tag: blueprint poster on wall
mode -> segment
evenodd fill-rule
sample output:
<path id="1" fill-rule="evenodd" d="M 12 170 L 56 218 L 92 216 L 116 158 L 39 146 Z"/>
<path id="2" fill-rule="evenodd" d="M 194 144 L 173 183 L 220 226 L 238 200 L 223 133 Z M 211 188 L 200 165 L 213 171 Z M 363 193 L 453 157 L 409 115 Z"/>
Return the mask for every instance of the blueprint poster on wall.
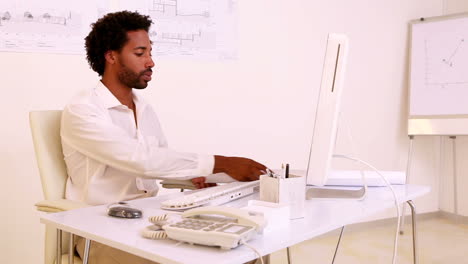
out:
<path id="1" fill-rule="evenodd" d="M 150 37 L 154 43 L 153 52 L 157 57 L 186 57 L 201 58 L 224 59 L 232 59 L 236 57 L 237 29 L 237 2 L 233 0 L 142 0 L 138 1 L 132 0 L 121 0 L 119 10 L 127 10 L 136 11 L 150 16 L 154 23 L 150 32 Z"/>
<path id="2" fill-rule="evenodd" d="M 232 59 L 237 57 L 237 2 L 233 0 L 127 0 L 113 1 L 105 0 L 93 1 L 47 0 L 38 1 L 32 0 L 1 1 L 0 6 L 0 51 L 15 52 L 35 52 L 77 54 L 84 54 L 84 38 L 90 30 L 90 24 L 109 12 L 124 10 L 136 11 L 151 17 L 154 23 L 150 31 L 150 37 L 154 44 L 153 49 L 153 55 L 162 58 Z"/>
<path id="3" fill-rule="evenodd" d="M 90 22 L 107 12 L 109 8 L 105 1 L 71 1 L 49 0 L 33 1 L 35 0 L 13 1 L 0 1 L 0 51 L 27 52 L 40 52 L 82 54 L 84 53 L 83 38 L 88 31 Z"/>

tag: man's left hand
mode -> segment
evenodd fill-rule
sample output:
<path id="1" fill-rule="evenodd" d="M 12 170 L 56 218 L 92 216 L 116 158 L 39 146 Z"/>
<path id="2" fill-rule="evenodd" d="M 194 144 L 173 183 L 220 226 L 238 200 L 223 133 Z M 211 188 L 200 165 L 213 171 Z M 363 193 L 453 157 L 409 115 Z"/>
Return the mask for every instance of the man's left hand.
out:
<path id="1" fill-rule="evenodd" d="M 217 184 L 215 183 L 206 183 L 206 177 L 199 177 L 191 179 L 192 182 L 198 190 L 199 189 L 210 187 L 217 186 Z"/>

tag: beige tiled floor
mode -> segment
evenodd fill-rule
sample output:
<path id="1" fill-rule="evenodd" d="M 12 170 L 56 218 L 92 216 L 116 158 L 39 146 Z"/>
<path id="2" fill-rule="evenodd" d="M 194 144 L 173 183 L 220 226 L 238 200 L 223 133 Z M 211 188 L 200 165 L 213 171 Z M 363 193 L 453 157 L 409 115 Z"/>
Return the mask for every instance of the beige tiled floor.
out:
<path id="1" fill-rule="evenodd" d="M 468 225 L 455 222 L 446 218 L 438 217 L 425 218 L 418 219 L 419 264 L 468 264 Z M 360 224 L 356 226 L 345 227 L 340 247 L 334 263 L 339 264 L 361 264 L 392 263 L 394 237 L 396 225 L 394 221 L 386 221 L 382 223 Z M 291 260 L 292 264 L 313 263 L 332 263 L 334 251 L 339 235 L 339 229 L 319 237 L 302 243 L 291 248 Z M 397 263 L 402 264 L 413 263 L 411 228 L 408 220 L 403 233 L 399 239 L 398 259 Z M 271 264 L 287 263 L 286 250 L 272 254 Z"/>

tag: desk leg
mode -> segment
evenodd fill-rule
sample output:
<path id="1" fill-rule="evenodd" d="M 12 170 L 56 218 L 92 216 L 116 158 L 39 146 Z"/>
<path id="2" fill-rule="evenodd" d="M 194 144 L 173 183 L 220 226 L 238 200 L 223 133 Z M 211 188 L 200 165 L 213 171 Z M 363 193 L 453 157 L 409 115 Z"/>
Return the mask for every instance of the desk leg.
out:
<path id="1" fill-rule="evenodd" d="M 289 247 L 286 248 L 287 252 L 287 258 L 288 262 L 286 263 L 291 264 L 291 260 L 290 249 Z"/>
<path id="2" fill-rule="evenodd" d="M 70 233 L 69 249 L 68 256 L 68 264 L 74 264 L 74 234 Z"/>
<path id="3" fill-rule="evenodd" d="M 91 242 L 90 239 L 86 239 L 85 242 L 84 254 L 83 259 L 83 264 L 88 264 L 89 253 L 90 245 Z"/>
<path id="4" fill-rule="evenodd" d="M 57 228 L 57 232 L 56 251 L 56 264 L 61 264 L 62 246 L 62 230 L 58 229 Z"/>
<path id="5" fill-rule="evenodd" d="M 344 229 L 345 226 L 344 225 L 341 229 L 338 241 L 336 247 L 333 258 L 332 263 L 333 264 L 335 260 L 336 256 L 341 240 Z"/>
<path id="6" fill-rule="evenodd" d="M 416 217 L 416 213 L 414 203 L 410 200 L 407 201 L 407 202 L 411 209 L 412 221 L 412 226 L 413 244 L 413 252 L 414 264 L 416 264 L 418 263 L 417 252 L 417 242 Z"/>

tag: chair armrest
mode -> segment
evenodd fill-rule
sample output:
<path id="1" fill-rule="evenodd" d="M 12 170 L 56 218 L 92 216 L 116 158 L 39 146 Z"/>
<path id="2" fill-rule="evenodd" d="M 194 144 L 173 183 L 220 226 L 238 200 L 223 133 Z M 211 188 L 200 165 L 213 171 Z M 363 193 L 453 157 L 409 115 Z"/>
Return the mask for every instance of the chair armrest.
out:
<path id="1" fill-rule="evenodd" d="M 87 204 L 82 202 L 81 202 L 64 199 L 59 199 L 55 200 L 44 200 L 37 203 L 35 205 L 38 211 L 49 212 L 58 212 L 71 210 L 91 206 Z"/>
<path id="2" fill-rule="evenodd" d="M 187 189 L 192 190 L 196 189 L 195 185 L 189 180 L 179 180 L 168 179 L 161 181 L 162 188 L 173 189 L 171 188 L 182 189 Z"/>

